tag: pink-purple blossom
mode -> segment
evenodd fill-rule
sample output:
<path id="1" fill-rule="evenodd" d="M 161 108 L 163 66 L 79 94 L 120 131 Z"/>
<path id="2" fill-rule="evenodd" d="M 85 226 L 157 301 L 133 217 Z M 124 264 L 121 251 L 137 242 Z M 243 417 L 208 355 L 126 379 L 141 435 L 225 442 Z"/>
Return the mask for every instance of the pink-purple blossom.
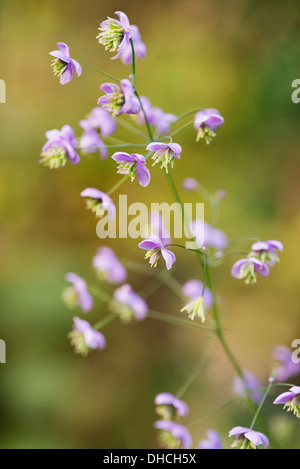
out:
<path id="1" fill-rule="evenodd" d="M 80 158 L 77 152 L 77 142 L 74 131 L 70 125 L 64 125 L 61 130 L 55 129 L 47 131 L 45 135 L 47 139 L 47 141 L 42 149 L 41 158 L 40 162 L 45 165 L 51 168 L 51 169 L 65 166 L 65 165 L 68 160 L 74 165 L 78 164 L 80 162 Z"/>
<path id="2" fill-rule="evenodd" d="M 133 44 L 134 48 L 135 56 L 141 59 L 145 58 L 147 51 L 145 44 L 142 42 L 140 33 L 139 28 L 135 25 L 131 25 L 131 27 L 134 31 L 134 33 L 131 39 L 132 39 Z M 129 41 L 121 52 L 120 54 L 120 58 L 123 63 L 123 64 L 127 65 L 132 63 L 132 47 L 130 41 Z"/>
<path id="3" fill-rule="evenodd" d="M 80 76 L 82 72 L 82 68 L 80 64 L 75 60 L 70 57 L 69 47 L 63 42 L 58 42 L 57 45 L 59 49 L 48 53 L 55 58 L 52 62 L 52 67 L 55 75 L 60 77 L 60 83 L 63 85 L 71 81 L 74 76 L 76 70 L 77 75 Z"/>
<path id="4" fill-rule="evenodd" d="M 241 279 L 245 279 L 245 283 L 247 284 L 256 282 L 256 274 L 266 277 L 269 275 L 270 271 L 268 266 L 264 263 L 254 257 L 249 257 L 242 259 L 238 260 L 232 267 L 231 273 L 234 278 Z"/>
<path id="5" fill-rule="evenodd" d="M 212 138 L 217 134 L 215 133 L 224 122 L 224 118 L 223 118 L 218 110 L 211 108 L 206 109 L 198 111 L 194 118 L 194 126 L 197 131 L 197 142 L 201 138 L 205 139 L 207 144 L 211 143 Z"/>
<path id="6" fill-rule="evenodd" d="M 279 260 L 278 256 L 277 251 L 283 251 L 283 245 L 280 241 L 274 240 L 269 240 L 265 241 L 259 241 L 251 245 L 251 254 L 256 257 L 264 263 L 271 267 L 275 265 Z"/>
<path id="7" fill-rule="evenodd" d="M 236 426 L 229 431 L 229 437 L 235 436 L 236 439 L 232 446 L 234 447 L 238 446 L 243 449 L 255 449 L 257 446 L 262 445 L 267 449 L 269 446 L 269 441 L 266 435 L 260 432 L 255 431 L 249 428 L 240 426 Z"/>
<path id="8" fill-rule="evenodd" d="M 154 152 L 152 158 L 154 161 L 153 165 L 159 163 L 163 169 L 165 169 L 167 173 L 169 164 L 173 168 L 175 158 L 179 159 L 182 152 L 182 148 L 179 144 L 175 143 L 152 142 L 148 145 L 146 149 L 150 151 Z"/>
<path id="9" fill-rule="evenodd" d="M 258 378 L 255 373 L 250 370 L 243 370 L 243 379 L 240 377 L 236 377 L 233 384 L 233 389 L 236 394 L 241 398 L 246 399 L 248 394 L 250 395 L 252 399 L 256 404 L 260 403 L 263 396 L 263 392 L 261 390 L 262 386 Z"/>
<path id="10" fill-rule="evenodd" d="M 182 292 L 185 297 L 191 301 L 195 300 L 201 296 L 203 296 L 204 301 L 206 309 L 212 308 L 211 307 L 213 303 L 213 295 L 210 289 L 209 289 L 206 285 L 204 290 L 204 287 L 203 282 L 197 279 L 192 279 L 188 281 L 182 286 Z"/>
<path id="11" fill-rule="evenodd" d="M 102 350 L 106 345 L 106 340 L 103 334 L 92 327 L 89 322 L 81 319 L 75 316 L 73 330 L 69 334 L 69 338 L 71 339 L 71 343 L 74 347 L 76 353 L 80 353 L 84 356 L 91 350 Z"/>
<path id="12" fill-rule="evenodd" d="M 190 449 L 192 445 L 192 438 L 190 433 L 186 427 L 178 423 L 174 422 L 170 420 L 159 420 L 154 423 L 154 427 L 160 431 L 160 441 L 163 446 L 167 448 L 174 449 Z"/>
<path id="13" fill-rule="evenodd" d="M 97 130 L 89 126 L 86 122 L 82 122 L 81 127 L 85 130 L 80 139 L 80 148 L 83 153 L 94 153 L 99 151 L 102 160 L 106 159 L 108 155 L 108 151 L 106 145 L 101 139 Z"/>
<path id="14" fill-rule="evenodd" d="M 300 386 L 292 386 L 289 390 L 288 392 L 285 392 L 281 394 L 275 399 L 273 403 L 276 404 L 284 404 L 284 408 L 287 408 L 287 411 L 292 411 L 296 417 L 300 418 Z"/>
<path id="15" fill-rule="evenodd" d="M 165 113 L 162 109 L 158 107 L 152 106 L 151 102 L 146 96 L 141 96 L 141 100 L 144 112 L 141 110 L 137 116 L 137 123 L 141 125 L 145 124 L 145 120 L 144 111 L 146 113 L 148 124 L 155 126 L 156 131 L 160 134 L 164 135 L 169 133 L 171 124 L 176 121 L 177 118 L 176 115 L 169 113 Z"/>
<path id="16" fill-rule="evenodd" d="M 118 164 L 118 174 L 128 174 L 132 181 L 137 177 L 140 184 L 145 188 L 149 183 L 151 178 L 150 173 L 146 165 L 146 158 L 142 155 L 137 153 L 131 154 L 124 152 L 116 152 L 112 157 Z"/>
<path id="17" fill-rule="evenodd" d="M 195 241 L 198 246 L 202 246 L 206 248 L 211 247 L 218 250 L 223 250 L 226 246 L 228 242 L 228 238 L 224 231 L 213 227 L 209 224 L 200 220 L 193 220 L 190 224 L 190 229 L 191 233 L 195 236 Z"/>
<path id="18" fill-rule="evenodd" d="M 208 429 L 206 432 L 207 438 L 199 442 L 198 447 L 198 449 L 223 449 L 223 448 L 220 435 L 216 430 L 212 429 Z"/>
<path id="19" fill-rule="evenodd" d="M 68 306 L 72 307 L 76 305 L 80 306 L 83 312 L 86 313 L 92 309 L 93 305 L 93 299 L 91 295 L 88 290 L 85 280 L 80 277 L 76 273 L 70 272 L 65 277 L 68 282 L 72 283 L 72 287 L 65 290 L 63 297 L 66 302 Z"/>
<path id="20" fill-rule="evenodd" d="M 162 392 L 157 395 L 154 402 L 157 407 L 156 411 L 165 419 L 169 420 L 177 416 L 181 417 L 185 417 L 188 413 L 189 409 L 186 403 L 172 394 L 167 392 Z"/>
<path id="21" fill-rule="evenodd" d="M 122 79 L 120 82 L 120 86 L 114 83 L 105 83 L 100 86 L 100 89 L 106 93 L 98 99 L 98 104 L 111 113 L 114 118 L 124 113 L 127 114 L 136 114 L 141 110 L 140 105 L 138 100 L 135 95 L 132 83 L 129 79 Z"/>
<path id="22" fill-rule="evenodd" d="M 292 357 L 293 353 L 288 346 L 281 345 L 277 345 L 273 350 L 273 357 L 275 360 L 275 365 L 274 369 L 275 377 L 277 381 L 281 382 L 285 381 L 291 377 L 300 374 L 300 361 L 293 361 Z"/>
<path id="23" fill-rule="evenodd" d="M 188 191 L 192 191 L 197 190 L 197 189 L 199 185 L 198 181 L 194 178 L 190 177 L 189 178 L 185 178 L 182 183 L 182 187 L 186 190 Z"/>
<path id="24" fill-rule="evenodd" d="M 176 260 L 175 254 L 171 251 L 166 248 L 162 240 L 158 236 L 154 236 L 154 235 L 142 241 L 138 246 L 142 249 L 148 250 L 144 258 L 149 258 L 150 265 L 155 267 L 162 256 L 165 261 L 166 266 L 169 271 Z"/>
<path id="25" fill-rule="evenodd" d="M 114 203 L 110 197 L 105 193 L 95 188 L 86 188 L 79 194 L 83 197 L 86 198 L 86 202 L 87 208 L 93 212 L 98 217 L 102 217 L 106 210 L 110 219 L 114 218 L 116 214 L 116 207 Z"/>
<path id="26" fill-rule="evenodd" d="M 124 52 L 130 44 L 130 40 L 137 32 L 136 27 L 131 25 L 128 18 L 126 14 L 120 11 L 115 12 L 119 19 L 116 19 L 108 17 L 107 20 L 100 23 L 99 32 L 97 38 L 100 43 L 105 46 L 105 50 L 112 52 L 118 52 L 112 59 L 119 58 Z"/>
<path id="27" fill-rule="evenodd" d="M 125 268 L 118 259 L 116 255 L 112 249 L 106 246 L 101 246 L 98 250 L 92 261 L 93 265 L 96 270 L 99 277 L 109 283 L 113 284 L 117 284 L 122 283 L 126 280 L 127 276 L 127 272 Z"/>
<path id="28" fill-rule="evenodd" d="M 132 319 L 133 316 L 137 320 L 142 320 L 146 318 L 148 310 L 148 306 L 144 299 L 134 291 L 130 284 L 125 284 L 115 290 L 113 295 L 114 299 L 117 303 L 117 305 L 113 305 L 114 309 L 119 313 L 121 318 L 126 321 Z"/>
<path id="29" fill-rule="evenodd" d="M 93 108 L 86 118 L 80 121 L 79 124 L 86 130 L 87 127 L 91 127 L 99 132 L 101 137 L 107 137 L 111 135 L 115 132 L 117 128 L 117 124 L 108 111 L 99 106 Z"/>

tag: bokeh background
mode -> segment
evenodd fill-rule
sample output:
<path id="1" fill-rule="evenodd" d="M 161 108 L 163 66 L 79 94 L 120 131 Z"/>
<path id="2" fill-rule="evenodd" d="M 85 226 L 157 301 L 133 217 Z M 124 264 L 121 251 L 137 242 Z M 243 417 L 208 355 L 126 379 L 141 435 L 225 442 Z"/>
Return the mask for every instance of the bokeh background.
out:
<path id="1" fill-rule="evenodd" d="M 102 242 L 97 238 L 95 218 L 85 208 L 79 193 L 84 187 L 97 187 L 107 192 L 119 179 L 111 159 L 101 163 L 97 157 L 84 159 L 79 166 L 67 165 L 63 170 L 51 171 L 37 163 L 47 130 L 69 124 L 80 134 L 78 123 L 94 106 L 100 94 L 102 76 L 85 67 L 81 77 L 62 87 L 52 73 L 49 53 L 60 40 L 70 45 L 71 55 L 122 79 L 132 71 L 111 57 L 95 39 L 100 21 L 118 10 L 125 11 L 133 24 L 138 25 L 148 50 L 146 59 L 137 63 L 137 88 L 156 105 L 178 115 L 194 107 L 217 107 L 226 121 L 212 145 L 196 144 L 192 125 L 176 138 L 184 150 L 182 159 L 176 162 L 172 173 L 179 188 L 184 177 L 195 176 L 211 193 L 223 188 L 228 196 L 222 201 L 219 226 L 231 237 L 251 235 L 282 240 L 285 248 L 280 261 L 268 279 L 260 278 L 256 286 L 246 286 L 230 276 L 231 265 L 237 258 L 230 258 L 213 273 L 227 329 L 227 338 L 242 367 L 254 371 L 265 385 L 271 368 L 273 347 L 278 344 L 288 345 L 300 336 L 299 307 L 299 146 L 300 106 L 291 101 L 291 82 L 300 76 L 300 6 L 298 1 L 223 0 L 114 1 L 0 0 L 1 79 L 6 80 L 7 104 L 1 104 L 0 189 L 1 224 L 0 261 L 1 291 L 0 336 L 7 343 L 7 363 L 0 368 L 0 447 L 8 448 L 154 448 L 158 445 L 153 425 L 155 418 L 153 398 L 160 391 L 176 392 L 194 368 L 207 341 L 207 333 L 191 329 L 184 329 L 149 319 L 140 324 L 122 325 L 116 322 L 106 326 L 107 348 L 84 359 L 74 354 L 67 338 L 75 312 L 68 310 L 61 300 L 65 273 L 72 271 L 95 283 L 90 261 Z M 233 368 L 216 342 L 202 373 L 183 397 L 190 406 L 190 421 L 221 405 L 232 396 Z M 191 427 L 195 445 L 204 438 L 207 427 L 220 431 L 225 446 L 229 447 L 228 430 L 235 425 L 249 425 L 252 417 L 244 405 L 235 401 Z M 271 397 L 262 411 L 282 444 L 290 448 L 300 446 L 299 422 L 279 406 L 273 406 Z M 146 189 L 128 181 L 122 188 L 129 201 L 174 201 L 162 173 L 156 166 L 152 172 L 152 184 Z M 148 300 L 152 309 L 177 314 L 181 306 L 171 291 L 163 287 Z M 174 276 L 181 283 L 199 274 L 193 257 L 176 251 L 177 261 Z M 145 262 L 135 240 L 115 240 L 107 243 L 121 256 Z M 128 279 L 137 292 L 145 287 L 150 278 L 131 271 Z M 93 322 L 106 315 L 106 306 L 99 302 L 89 318 Z M 117 136 L 132 141 L 133 136 L 119 129 Z M 191 194 L 181 192 L 184 201 L 196 201 Z"/>

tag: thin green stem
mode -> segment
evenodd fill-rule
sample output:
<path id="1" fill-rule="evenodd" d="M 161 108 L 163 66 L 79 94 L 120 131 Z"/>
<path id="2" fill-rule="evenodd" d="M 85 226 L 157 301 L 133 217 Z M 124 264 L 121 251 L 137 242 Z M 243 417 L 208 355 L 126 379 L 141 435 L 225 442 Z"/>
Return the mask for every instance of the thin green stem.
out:
<path id="1" fill-rule="evenodd" d="M 176 325 L 183 326 L 194 329 L 200 329 L 208 331 L 213 331 L 213 329 L 206 326 L 201 325 L 197 323 L 193 323 L 192 321 L 187 320 L 165 313 L 149 310 L 148 313 L 148 317 L 153 319 L 157 319 L 162 321 Z"/>
<path id="2" fill-rule="evenodd" d="M 265 393 L 264 394 L 262 398 L 255 414 L 249 428 L 252 429 L 254 426 L 258 416 L 265 401 L 270 392 L 273 385 L 273 384 L 274 383 L 270 382 Z"/>
<path id="3" fill-rule="evenodd" d="M 123 185 L 124 182 L 128 180 L 129 176 L 130 175 L 123 175 L 123 177 L 119 179 L 117 183 L 106 193 L 109 195 L 110 195 L 114 192 L 122 185 Z"/>
<path id="4" fill-rule="evenodd" d="M 121 80 L 111 75 L 106 73 L 101 70 L 94 67 L 86 63 L 81 60 L 76 59 L 78 62 L 87 67 L 109 78 L 117 82 L 121 82 L 119 81 Z"/>
<path id="5" fill-rule="evenodd" d="M 193 114 L 194 114 L 203 109 L 204 108 L 196 108 L 189 110 L 178 116 L 176 120 L 173 123 L 173 125 L 180 121 L 181 120 Z"/>
<path id="6" fill-rule="evenodd" d="M 170 137 L 173 137 L 182 131 L 186 128 L 191 126 L 193 124 L 193 120 L 189 121 L 181 126 L 180 127 L 169 134 Z"/>
<path id="7" fill-rule="evenodd" d="M 94 329 L 99 330 L 101 329 L 108 324 L 118 317 L 118 314 L 114 313 L 110 313 L 101 320 L 94 325 L 93 326 Z"/>
<path id="8" fill-rule="evenodd" d="M 130 131 L 141 137 L 147 142 L 149 141 L 148 136 L 143 132 L 132 125 L 128 122 L 122 119 L 123 118 L 118 118 L 118 124 L 125 128 L 125 129 Z"/>

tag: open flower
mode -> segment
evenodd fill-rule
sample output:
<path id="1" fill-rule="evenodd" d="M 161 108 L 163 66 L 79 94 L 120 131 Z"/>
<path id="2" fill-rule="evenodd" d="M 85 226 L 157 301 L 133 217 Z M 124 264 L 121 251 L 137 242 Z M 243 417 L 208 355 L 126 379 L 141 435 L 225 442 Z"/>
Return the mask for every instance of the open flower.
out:
<path id="1" fill-rule="evenodd" d="M 46 132 L 47 141 L 42 149 L 40 162 L 51 169 L 62 167 L 66 164 L 68 160 L 75 165 L 80 162 L 80 158 L 77 152 L 77 143 L 74 131 L 70 125 L 64 125 L 61 130 L 54 129 Z"/>
<path id="2" fill-rule="evenodd" d="M 122 283 L 127 279 L 127 273 L 125 267 L 121 264 L 113 250 L 106 246 L 102 246 L 104 247 L 99 248 L 96 255 L 94 257 L 92 262 L 95 269 L 99 278 L 113 284 L 117 284 Z"/>
<path id="3" fill-rule="evenodd" d="M 114 83 L 105 83 L 100 86 L 100 89 L 106 93 L 98 99 L 98 104 L 111 113 L 114 118 L 124 113 L 127 114 L 136 114 L 141 110 L 140 105 L 138 100 L 134 93 L 133 85 L 130 80 L 126 79 L 122 79 L 120 82 L 120 87 Z"/>
<path id="4" fill-rule="evenodd" d="M 176 423 L 170 420 L 159 420 L 154 423 L 154 427 L 160 431 L 159 440 L 163 447 L 171 449 L 190 449 L 192 445 L 192 438 L 189 432 L 186 427 L 178 423 Z"/>
<path id="5" fill-rule="evenodd" d="M 80 64 L 75 60 L 70 57 L 69 47 L 63 42 L 58 42 L 57 45 L 59 49 L 48 53 L 55 58 L 52 62 L 52 66 L 55 76 L 60 77 L 60 83 L 63 85 L 71 81 L 74 75 L 75 71 L 79 77 L 82 72 L 82 68 Z"/>
<path id="6" fill-rule="evenodd" d="M 283 245 L 280 241 L 274 240 L 268 240 L 266 241 L 261 241 L 254 243 L 251 247 L 251 251 L 252 249 L 251 255 L 255 256 L 264 263 L 271 267 L 275 265 L 280 260 L 276 251 L 283 251 Z"/>
<path id="7" fill-rule="evenodd" d="M 94 350 L 97 349 L 102 350 L 106 345 L 106 340 L 103 334 L 92 327 L 90 323 L 75 316 L 74 321 L 74 326 L 72 331 L 68 335 L 74 348 L 76 353 L 79 353 L 84 356 L 88 354 L 90 350 Z"/>
<path id="8" fill-rule="evenodd" d="M 93 188 L 87 188 L 81 192 L 80 196 L 87 198 L 86 203 L 87 209 L 91 210 L 97 217 L 102 217 L 106 210 L 110 219 L 114 218 L 116 214 L 116 208 L 114 203 L 110 197 L 105 193 L 97 189 Z"/>
<path id="9" fill-rule="evenodd" d="M 203 293 L 203 288 L 204 287 L 203 282 L 197 279 L 192 279 L 188 281 L 182 286 L 182 292 L 185 297 L 191 301 L 193 301 L 202 296 L 205 304 L 205 308 L 208 309 L 212 306 L 213 302 L 213 295 L 210 289 L 209 289 L 206 285 Z"/>
<path id="10" fill-rule="evenodd" d="M 100 44 L 104 45 L 106 50 L 113 52 L 117 52 L 117 55 L 111 58 L 115 59 L 121 56 L 122 54 L 130 44 L 130 40 L 136 33 L 136 27 L 131 26 L 128 18 L 126 14 L 120 11 L 116 11 L 115 13 L 119 18 L 119 20 L 108 17 L 107 20 L 100 23 L 99 32 L 97 38 Z"/>
<path id="11" fill-rule="evenodd" d="M 137 26 L 135 25 L 131 25 L 131 27 L 134 31 L 134 33 L 132 37 L 132 40 L 134 48 L 135 56 L 141 58 L 141 59 L 145 58 L 147 51 L 145 44 L 142 42 L 140 32 Z M 132 62 L 132 49 L 130 41 L 128 41 L 126 45 L 123 49 L 120 54 L 120 58 L 122 62 L 126 65 L 131 64 Z"/>
<path id="12" fill-rule="evenodd" d="M 152 236 L 147 239 L 143 240 L 138 246 L 142 249 L 148 250 L 144 258 L 149 258 L 150 265 L 155 267 L 162 255 L 165 261 L 167 269 L 171 269 L 173 264 L 176 260 L 175 254 L 166 248 L 162 240 L 157 236 Z"/>
<path id="13" fill-rule="evenodd" d="M 251 429 L 246 427 L 237 426 L 232 428 L 229 433 L 229 437 L 236 436 L 236 439 L 232 445 L 232 447 L 238 447 L 241 449 L 256 449 L 257 446 L 262 445 L 267 449 L 269 445 L 269 440 L 263 433 L 255 431 Z"/>
<path id="14" fill-rule="evenodd" d="M 129 284 L 125 284 L 120 287 L 114 291 L 114 301 L 111 305 L 111 307 L 115 312 L 119 314 L 121 319 L 125 322 L 128 322 L 134 318 L 137 320 L 143 320 L 147 315 L 148 310 L 148 306 L 141 296 L 136 293 Z"/>
<path id="15" fill-rule="evenodd" d="M 87 285 L 84 279 L 83 279 L 76 274 L 71 272 L 71 273 L 66 274 L 66 280 L 72 283 L 72 286 L 66 288 L 63 293 L 63 300 L 70 308 L 74 308 L 76 306 L 80 306 L 83 312 L 86 313 L 90 311 L 93 306 L 93 299 L 87 288 Z"/>
<path id="16" fill-rule="evenodd" d="M 292 356 L 293 352 L 291 351 L 289 347 L 283 345 L 279 345 L 274 348 L 273 353 L 273 357 L 276 363 L 275 364 L 274 371 L 276 380 L 280 382 L 286 381 L 288 379 L 292 376 L 298 375 L 300 372 L 300 362 L 296 362 L 292 360 Z"/>
<path id="17" fill-rule="evenodd" d="M 196 140 L 199 141 L 200 138 L 204 138 L 207 144 L 211 143 L 212 138 L 216 136 L 215 131 L 224 123 L 224 119 L 219 112 L 215 109 L 210 108 L 199 111 L 195 116 L 194 121 L 194 128 L 198 131 Z"/>
<path id="18" fill-rule="evenodd" d="M 85 130 L 83 134 L 80 139 L 80 148 L 83 153 L 94 153 L 99 150 L 102 160 L 106 159 L 108 155 L 108 151 L 106 145 L 101 139 L 97 130 L 89 126 L 86 122 L 82 122 L 81 125 Z"/>
<path id="19" fill-rule="evenodd" d="M 292 386 L 289 390 L 288 392 L 285 392 L 281 394 L 277 397 L 273 403 L 276 404 L 284 404 L 284 409 L 287 408 L 287 411 L 292 411 L 296 417 L 300 418 L 300 386 Z"/>
<path id="20" fill-rule="evenodd" d="M 207 429 L 206 434 L 208 438 L 205 440 L 200 441 L 198 445 L 198 449 L 223 449 L 222 445 L 221 438 L 218 432 L 212 429 Z"/>
<path id="21" fill-rule="evenodd" d="M 158 394 L 155 398 L 156 411 L 162 418 L 167 420 L 171 420 L 177 417 L 184 417 L 188 414 L 189 410 L 187 404 L 183 401 L 174 396 L 172 393 L 163 392 Z"/>
<path id="22" fill-rule="evenodd" d="M 173 169 L 173 167 L 175 158 L 180 159 L 180 155 L 182 151 L 182 147 L 176 143 L 153 142 L 148 145 L 146 149 L 154 152 L 152 158 L 154 161 L 153 165 L 160 162 L 161 168 L 163 168 L 168 172 L 169 163 Z"/>
<path id="23" fill-rule="evenodd" d="M 169 113 L 165 113 L 161 108 L 153 106 L 148 98 L 144 96 L 140 97 L 143 107 L 144 113 L 142 110 L 138 113 L 137 118 L 137 123 L 141 125 L 145 125 L 145 119 L 144 112 L 145 112 L 149 124 L 155 126 L 156 130 L 159 134 L 168 134 L 170 130 L 170 125 L 176 121 L 177 117 L 173 114 Z"/>
<path id="24" fill-rule="evenodd" d="M 241 259 L 234 264 L 231 271 L 232 276 L 239 279 L 245 279 L 245 284 L 256 283 L 256 274 L 260 274 L 262 276 L 267 277 L 270 271 L 268 266 L 254 257 L 250 257 L 248 258 Z"/>
<path id="25" fill-rule="evenodd" d="M 149 183 L 151 178 L 150 173 L 146 165 L 146 160 L 144 156 L 136 153 L 131 155 L 125 152 L 116 152 L 112 157 L 115 161 L 119 163 L 118 168 L 118 174 L 128 174 L 133 182 L 136 175 L 140 184 L 145 188 Z"/>
<path id="26" fill-rule="evenodd" d="M 203 296 L 199 296 L 199 297 L 185 305 L 180 311 L 181 312 L 187 312 L 190 319 L 194 321 L 195 317 L 199 317 L 203 323 L 204 321 L 205 323 L 205 304 Z"/>
<path id="27" fill-rule="evenodd" d="M 117 128 L 117 124 L 111 115 L 111 113 L 99 106 L 93 108 L 90 112 L 85 119 L 80 120 L 79 125 L 85 130 L 88 128 L 92 128 L 98 131 L 101 137 L 107 137 L 111 135 L 115 132 Z"/>

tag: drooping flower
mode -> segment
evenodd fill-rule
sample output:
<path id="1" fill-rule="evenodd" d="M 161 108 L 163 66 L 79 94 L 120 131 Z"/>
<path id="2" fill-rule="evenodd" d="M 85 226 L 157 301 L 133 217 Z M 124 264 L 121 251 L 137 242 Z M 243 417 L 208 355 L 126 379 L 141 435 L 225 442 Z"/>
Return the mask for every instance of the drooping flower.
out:
<path id="1" fill-rule="evenodd" d="M 101 137 L 107 137 L 111 135 L 115 132 L 117 128 L 117 124 L 111 115 L 111 113 L 99 106 L 93 108 L 86 118 L 80 121 L 79 124 L 85 129 L 88 127 L 90 127 L 98 131 L 99 131 Z"/>
<path id="2" fill-rule="evenodd" d="M 76 274 L 71 272 L 71 273 L 66 274 L 66 280 L 72 283 L 72 286 L 66 288 L 63 293 L 63 298 L 64 302 L 69 306 L 67 307 L 73 308 L 77 306 L 80 306 L 83 312 L 86 313 L 92 309 L 93 305 L 93 299 L 91 295 L 88 290 L 85 280 L 80 277 Z"/>
<path id="3" fill-rule="evenodd" d="M 188 414 L 189 410 L 187 404 L 183 401 L 179 399 L 172 394 L 167 392 L 163 392 L 158 394 L 155 398 L 156 412 L 164 419 L 168 420 L 172 420 L 178 417 L 184 417 Z"/>
<path id="4" fill-rule="evenodd" d="M 85 356 L 89 353 L 89 351 L 97 349 L 102 350 L 106 345 L 106 340 L 103 334 L 92 327 L 90 323 L 75 316 L 73 329 L 68 335 L 75 350 L 75 352 Z"/>
<path id="5" fill-rule="evenodd" d="M 213 302 L 213 295 L 210 289 L 209 289 L 206 285 L 203 293 L 203 282 L 197 279 L 192 279 L 188 281 L 182 286 L 182 292 L 185 297 L 191 301 L 195 300 L 201 296 L 203 296 L 203 299 L 205 304 L 205 308 L 208 309 L 212 306 Z"/>
<path id="6" fill-rule="evenodd" d="M 74 131 L 70 125 L 64 125 L 61 130 L 54 129 L 46 132 L 47 141 L 42 149 L 40 162 L 51 169 L 54 169 L 65 166 L 68 160 L 75 165 L 80 162 L 80 158 L 77 152 L 77 143 Z"/>
<path id="7" fill-rule="evenodd" d="M 147 51 L 145 44 L 142 42 L 140 32 L 137 26 L 132 24 L 131 28 L 135 31 L 132 37 L 133 46 L 134 46 L 135 57 L 138 57 L 142 59 L 145 58 Z M 131 64 L 132 62 L 132 49 L 130 41 L 129 41 L 121 52 L 120 57 L 121 61 L 126 65 Z"/>
<path id="8" fill-rule="evenodd" d="M 194 128 L 198 131 L 196 140 L 199 141 L 200 138 L 204 138 L 207 144 L 211 143 L 212 138 L 216 136 L 215 131 L 219 129 L 220 126 L 224 123 L 224 119 L 221 115 L 218 110 L 211 108 L 201 110 L 195 115 L 194 120 Z"/>
<path id="9" fill-rule="evenodd" d="M 300 374 L 300 362 L 294 362 L 292 359 L 292 354 L 291 350 L 287 347 L 283 345 L 279 345 L 274 348 L 273 353 L 273 357 L 276 363 L 274 369 L 275 377 L 277 381 L 281 382 L 285 381 L 291 377 Z"/>
<path id="10" fill-rule="evenodd" d="M 247 284 L 256 283 L 256 274 L 260 274 L 262 276 L 267 277 L 269 274 L 269 267 L 258 259 L 254 257 L 247 258 L 241 259 L 234 264 L 232 268 L 231 273 L 234 278 L 241 279 L 245 279 L 245 283 Z"/>
<path id="11" fill-rule="evenodd" d="M 82 72 L 82 68 L 80 64 L 75 60 L 70 57 L 69 47 L 63 42 L 58 42 L 57 45 L 59 49 L 48 53 L 55 58 L 52 62 L 52 66 L 54 73 L 54 75 L 60 77 L 60 83 L 63 85 L 71 81 L 74 75 L 75 71 L 79 77 Z"/>
<path id="12" fill-rule="evenodd" d="M 300 386 L 292 386 L 289 390 L 288 392 L 285 392 L 281 394 L 277 397 L 273 403 L 276 404 L 284 404 L 284 409 L 287 408 L 287 412 L 292 411 L 297 418 L 300 418 Z"/>
<path id="13" fill-rule="evenodd" d="M 274 266 L 280 260 L 276 251 L 283 251 L 283 245 L 280 241 L 274 240 L 268 240 L 266 241 L 261 241 L 254 243 L 251 247 L 251 255 L 255 256 L 262 262 L 270 267 Z"/>
<path id="14" fill-rule="evenodd" d="M 182 186 L 185 190 L 190 191 L 197 190 L 199 184 L 197 180 L 191 177 L 187 178 L 185 178 L 182 183 Z"/>
<path id="15" fill-rule="evenodd" d="M 181 308 L 180 312 L 187 312 L 188 314 L 189 319 L 194 320 L 196 316 L 200 318 L 202 322 L 205 322 L 205 303 L 203 297 L 204 296 L 199 296 L 199 297 L 185 305 L 183 308 Z"/>
<path id="16" fill-rule="evenodd" d="M 113 219 L 116 214 L 116 207 L 114 203 L 110 197 L 105 193 L 97 189 L 93 188 L 86 188 L 79 194 L 83 197 L 87 197 L 86 203 L 87 209 L 91 210 L 97 217 L 102 217 L 107 210 L 109 218 Z"/>
<path id="17" fill-rule="evenodd" d="M 186 427 L 178 423 L 176 423 L 170 420 L 159 420 L 154 423 L 154 427 L 160 431 L 159 440 L 163 447 L 171 449 L 190 449 L 192 445 L 192 438 L 189 432 Z"/>
<path id="18" fill-rule="evenodd" d="M 249 428 L 240 426 L 236 426 L 229 431 L 229 437 L 236 436 L 236 438 L 231 447 L 238 447 L 241 449 L 256 449 L 257 446 L 262 445 L 267 449 L 269 446 L 269 441 L 266 435 L 260 432 L 255 431 Z"/>
<path id="19" fill-rule="evenodd" d="M 176 260 L 174 253 L 167 249 L 166 249 L 165 245 L 161 239 L 157 236 L 152 236 L 147 239 L 143 240 L 138 246 L 142 249 L 148 250 L 144 258 L 149 258 L 150 265 L 155 267 L 162 255 L 165 261 L 167 269 L 170 270 L 173 264 Z"/>
<path id="20" fill-rule="evenodd" d="M 133 182 L 136 175 L 140 184 L 145 188 L 149 183 L 151 178 L 150 173 L 146 165 L 146 160 L 144 156 L 140 154 L 136 153 L 132 154 L 131 155 L 125 152 L 116 152 L 112 157 L 115 161 L 119 163 L 117 172 L 120 174 L 128 174 Z"/>
<path id="21" fill-rule="evenodd" d="M 154 161 L 153 165 L 160 163 L 161 167 L 168 172 L 168 167 L 169 165 L 173 168 L 175 158 L 179 159 L 182 151 L 182 147 L 178 144 L 174 143 L 153 142 L 148 145 L 146 149 L 154 152 L 152 158 Z"/>
<path id="22" fill-rule="evenodd" d="M 143 320 L 147 315 L 148 310 L 148 306 L 142 297 L 135 292 L 129 284 L 125 284 L 120 287 L 114 291 L 114 295 L 113 296 L 115 301 L 111 304 L 111 308 L 120 315 L 120 317 L 124 322 L 128 322 L 134 318 L 137 320 Z"/>
<path id="23" fill-rule="evenodd" d="M 120 87 L 114 83 L 105 83 L 100 86 L 100 89 L 106 93 L 98 99 L 98 104 L 111 113 L 114 118 L 124 113 L 127 114 L 136 114 L 141 110 L 140 105 L 138 100 L 134 93 L 133 85 L 130 80 L 126 79 L 122 79 L 120 82 Z"/>
<path id="24" fill-rule="evenodd" d="M 118 259 L 116 255 L 112 249 L 106 246 L 101 246 L 98 250 L 92 261 L 93 265 L 96 270 L 97 274 L 100 279 L 109 282 L 107 283 L 117 284 L 122 283 L 126 280 L 127 276 L 127 272 L 125 268 Z"/>
<path id="25" fill-rule="evenodd" d="M 221 438 L 219 433 L 213 429 L 209 429 L 205 432 L 208 438 L 199 442 L 198 447 L 198 449 L 223 449 Z"/>
<path id="26" fill-rule="evenodd" d="M 233 389 L 236 394 L 242 399 L 246 399 L 248 393 L 252 399 L 256 404 L 260 403 L 263 396 L 263 392 L 261 390 L 262 387 L 260 382 L 256 375 L 250 370 L 243 370 L 243 379 L 239 377 L 236 377 L 233 384 Z"/>
<path id="27" fill-rule="evenodd" d="M 130 40 L 136 33 L 136 29 L 130 23 L 128 18 L 126 14 L 120 11 L 116 11 L 115 13 L 119 18 L 119 20 L 108 17 L 107 20 L 100 23 L 99 32 L 97 38 L 100 44 L 104 45 L 106 50 L 113 52 L 117 52 L 116 56 L 112 57 L 112 59 L 115 59 L 121 56 L 121 55 L 126 49 L 130 44 Z"/>

